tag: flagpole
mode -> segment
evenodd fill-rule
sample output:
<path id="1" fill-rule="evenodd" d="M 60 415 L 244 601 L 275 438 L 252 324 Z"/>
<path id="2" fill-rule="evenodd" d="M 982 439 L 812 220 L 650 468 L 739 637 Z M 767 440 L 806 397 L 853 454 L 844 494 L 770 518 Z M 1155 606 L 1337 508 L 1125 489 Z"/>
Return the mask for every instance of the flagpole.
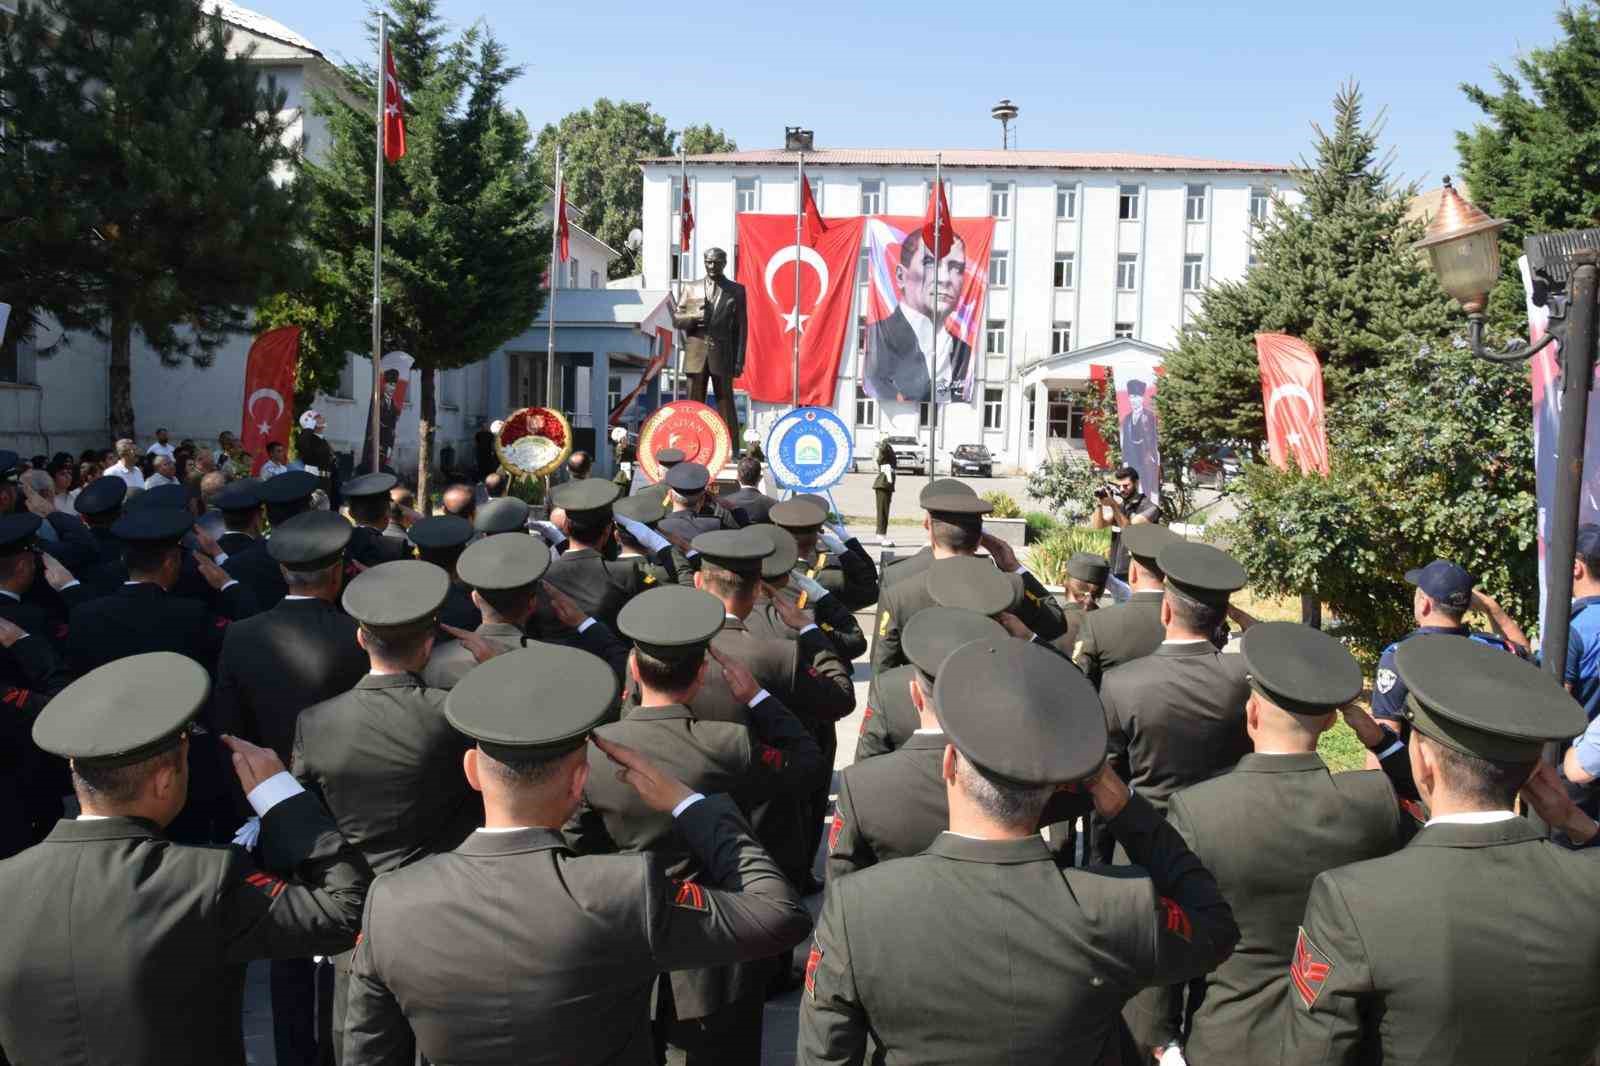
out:
<path id="1" fill-rule="evenodd" d="M 804 149 L 797 152 L 797 192 L 793 281 L 794 289 L 793 298 L 794 302 L 792 368 L 792 408 L 800 407 L 800 345 L 801 339 L 800 316 L 800 269 L 801 261 L 800 250 L 803 238 L 802 228 L 804 209 Z"/>
<path id="2" fill-rule="evenodd" d="M 380 411 L 382 392 L 382 309 L 381 286 L 383 229 L 383 187 L 385 156 L 385 120 L 387 64 L 387 35 L 385 14 L 380 13 L 377 65 L 375 183 L 375 199 L 373 253 L 373 285 L 371 341 L 372 349 L 372 395 L 370 432 L 372 441 L 372 473 L 381 469 L 381 430 Z"/>
<path id="3" fill-rule="evenodd" d="M 559 391 L 560 376 L 556 361 L 555 341 L 556 295 L 558 272 L 561 268 L 559 238 L 561 218 L 562 149 L 557 145 L 555 153 L 555 183 L 552 204 L 552 240 L 548 276 L 549 287 L 547 313 L 547 364 L 545 405 L 554 410 L 561 410 Z"/>
<path id="4" fill-rule="evenodd" d="M 935 181 L 932 191 L 934 209 L 934 242 L 931 250 L 934 263 L 933 289 L 935 316 L 932 350 L 930 354 L 930 393 L 929 446 L 927 472 L 930 485 L 936 476 L 936 433 L 939 409 L 937 387 L 937 351 L 944 326 L 937 314 L 937 294 L 941 269 L 942 201 L 942 153 L 936 153 Z"/>
<path id="5" fill-rule="evenodd" d="M 682 247 L 682 215 L 683 207 L 688 198 L 686 155 L 686 149 L 680 145 L 680 194 L 677 206 L 680 216 L 679 227 L 680 245 L 678 262 L 680 267 L 678 272 L 676 302 L 680 307 L 682 304 L 687 266 L 692 260 L 687 247 Z M 684 330 L 676 329 L 675 333 L 677 345 L 671 400 L 675 400 L 683 382 L 683 366 L 686 343 L 686 336 Z"/>

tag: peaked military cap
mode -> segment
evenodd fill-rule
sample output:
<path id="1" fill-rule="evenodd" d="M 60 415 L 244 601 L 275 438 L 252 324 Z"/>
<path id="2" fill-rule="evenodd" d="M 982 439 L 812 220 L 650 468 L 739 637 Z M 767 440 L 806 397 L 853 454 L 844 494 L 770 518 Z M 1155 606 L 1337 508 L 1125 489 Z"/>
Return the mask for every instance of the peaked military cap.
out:
<path id="1" fill-rule="evenodd" d="M 902 633 L 902 649 L 907 659 L 927 678 L 936 679 L 943 661 L 959 647 L 976 640 L 982 640 L 997 643 L 1011 638 L 1001 625 L 986 615 L 953 607 L 933 606 L 916 612 L 906 623 Z"/>
<path id="2" fill-rule="evenodd" d="M 35 744 L 44 751 L 90 766 L 109 768 L 133 764 L 174 747 L 207 700 L 211 684 L 205 670 L 188 657 L 170 652 L 156 652 L 121 658 L 88 672 L 57 694 L 35 720 L 32 733 Z"/>
<path id="3" fill-rule="evenodd" d="M 1530 763 L 1539 757 L 1544 742 L 1569 740 L 1584 731 L 1587 722 L 1582 708 L 1550 674 L 1497 647 L 1447 634 L 1423 634 L 1399 643 L 1395 651 L 1395 668 L 1408 689 L 1405 716 L 1419 732 L 1454 750 L 1488 759 Z"/>
<path id="4" fill-rule="evenodd" d="M 610 718 L 619 693 L 617 676 L 603 660 L 585 651 L 560 645 L 536 644 L 506 652 L 470 670 L 450 691 L 443 710 L 447 721 L 458 731 L 474 740 L 490 758 L 511 759 L 537 754 L 555 756 L 582 746 L 591 732 Z"/>
<path id="5" fill-rule="evenodd" d="M 779 524 L 765 524 L 760 527 L 772 543 L 773 553 L 762 560 L 761 569 L 763 579 L 770 581 L 778 580 L 788 576 L 797 563 L 799 555 L 797 542 L 793 534 Z"/>
<path id="6" fill-rule="evenodd" d="M 652 527 L 668 514 L 668 509 L 665 494 L 656 488 L 648 488 L 613 502 L 613 514 Z"/>
<path id="7" fill-rule="evenodd" d="M 645 653 L 659 659 L 670 661 L 699 658 L 710 641 L 722 628 L 725 612 L 722 602 L 710 594 L 684 586 L 667 585 L 650 589 L 630 599 L 618 614 L 618 630 Z"/>
<path id="8" fill-rule="evenodd" d="M 991 775 L 1023 788 L 1080 781 L 1099 769 L 1105 759 L 1107 739 L 1103 707 L 1089 680 L 1065 658 L 1036 644 L 1009 638 L 976 640 L 958 648 L 941 663 L 933 691 L 936 716 L 951 742 L 967 759 Z"/>
<path id="9" fill-rule="evenodd" d="M 408 531 L 408 537 L 417 548 L 426 550 L 448 549 L 464 545 L 472 538 L 474 531 L 472 522 L 458 515 L 436 515 L 416 521 Z"/>
<path id="10" fill-rule="evenodd" d="M 297 515 L 276 526 L 266 544 L 268 553 L 275 561 L 289 570 L 304 571 L 322 570 L 338 562 L 353 535 L 353 528 L 347 520 L 331 511 L 311 510 Z"/>
<path id="11" fill-rule="evenodd" d="M 1239 649 L 1247 667 L 1249 683 L 1258 693 L 1278 707 L 1295 714 L 1321 716 L 1341 707 L 1360 695 L 1363 682 L 1360 666 L 1341 642 L 1319 630 L 1298 623 L 1270 622 L 1256 624 L 1245 632 Z"/>
<path id="12" fill-rule="evenodd" d="M 34 545 L 37 531 L 42 522 L 39 516 L 28 512 L 0 516 L 0 557 L 15 555 L 28 550 Z"/>
<path id="13" fill-rule="evenodd" d="M 99 515 L 108 513 L 121 507 L 127 494 L 127 484 L 122 478 L 106 475 L 97 478 L 89 483 L 80 493 L 74 502 L 75 509 L 82 515 Z"/>
<path id="14" fill-rule="evenodd" d="M 830 511 L 832 505 L 827 498 L 819 494 L 813 493 L 798 493 L 792 497 L 792 499 L 810 502 L 814 505 L 823 509 L 825 518 Z"/>
<path id="15" fill-rule="evenodd" d="M 709 483 L 710 477 L 708 469 L 702 464 L 695 462 L 682 462 L 671 467 L 664 479 L 669 488 L 683 495 L 694 495 L 704 491 Z"/>
<path id="16" fill-rule="evenodd" d="M 151 506 L 131 509 L 118 518 L 111 527 L 112 534 L 121 540 L 154 543 L 177 543 L 194 525 L 195 519 L 189 511 L 172 507 Z"/>
<path id="17" fill-rule="evenodd" d="M 380 564 L 357 575 L 344 590 L 342 604 L 347 614 L 363 625 L 380 628 L 405 626 L 430 620 L 447 596 L 450 580 L 448 574 L 437 565 L 417 560 L 398 560 Z"/>
<path id="18" fill-rule="evenodd" d="M 949 516 L 955 518 L 965 518 L 978 517 L 991 513 L 994 505 L 973 493 L 950 492 L 942 494 L 926 496 L 920 500 L 921 506 L 932 516 Z"/>
<path id="19" fill-rule="evenodd" d="M 1077 552 L 1070 557 L 1067 564 L 1067 573 L 1071 578 L 1102 587 L 1106 583 L 1110 570 L 1109 563 L 1103 555 L 1087 552 Z"/>
<path id="20" fill-rule="evenodd" d="M 260 483 L 251 479 L 244 479 L 229 483 L 213 497 L 212 501 L 217 508 L 225 512 L 249 511 L 261 505 Z"/>
<path id="21" fill-rule="evenodd" d="M 586 516 L 598 521 L 608 518 L 612 513 L 614 503 L 620 491 L 619 487 L 610 481 L 585 478 L 566 482 L 553 488 L 550 494 L 551 505 L 562 509 L 572 516 Z"/>
<path id="22" fill-rule="evenodd" d="M 399 481 L 392 473 L 374 472 L 350 479 L 341 485 L 341 494 L 347 498 L 357 498 L 387 494 Z"/>
<path id="23" fill-rule="evenodd" d="M 759 574 L 762 568 L 762 561 L 774 553 L 773 544 L 763 531 L 752 526 L 737 530 L 714 530 L 695 536 L 690 547 L 708 561 L 736 573 Z"/>
<path id="24" fill-rule="evenodd" d="M 797 497 L 776 504 L 769 511 L 770 523 L 790 531 L 807 532 L 814 532 L 820 529 L 827 516 L 826 508 L 810 500 Z"/>
<path id="25" fill-rule="evenodd" d="M 1167 527 L 1153 523 L 1139 523 L 1126 526 L 1122 532 L 1122 543 L 1136 559 L 1159 565 L 1158 559 L 1162 550 L 1170 544 L 1180 543 L 1181 539 Z"/>
<path id="26" fill-rule="evenodd" d="M 543 576 L 550 564 L 550 551 L 542 538 L 530 536 L 489 536 L 476 541 L 464 551 L 457 562 L 456 573 L 463 583 L 478 589 L 497 590 L 519 589 L 533 584 Z"/>
<path id="27" fill-rule="evenodd" d="M 15 481 L 19 475 L 20 457 L 15 451 L 7 450 L 0 450 L 0 482 L 6 482 Z"/>
<path id="28" fill-rule="evenodd" d="M 682 450 L 674 448 L 667 448 L 657 452 L 655 456 L 656 460 L 663 468 L 670 469 L 686 460 L 687 456 Z"/>
<path id="29" fill-rule="evenodd" d="M 282 505 L 294 503 L 309 498 L 321 485 L 318 477 L 303 470 L 289 470 L 262 482 L 259 489 L 262 502 L 271 505 Z"/>
<path id="30" fill-rule="evenodd" d="M 971 556 L 956 556 L 933 560 L 928 568 L 927 586 L 930 597 L 940 606 L 971 611 L 984 616 L 993 616 L 1014 607 L 1019 589 L 990 559 Z"/>
<path id="31" fill-rule="evenodd" d="M 927 499 L 955 494 L 963 494 L 976 496 L 976 492 L 965 482 L 956 478 L 936 478 L 927 483 L 919 492 L 919 504 L 926 509 Z"/>
<path id="32" fill-rule="evenodd" d="M 1180 591 L 1200 601 L 1215 604 L 1225 603 L 1229 594 L 1243 587 L 1248 579 L 1244 568 L 1228 554 L 1212 546 L 1196 542 L 1176 541 L 1161 549 L 1156 562 L 1168 581 Z"/>
<path id="33" fill-rule="evenodd" d="M 529 507 L 527 503 L 515 497 L 501 497 L 489 501 L 477 509 L 473 520 L 474 528 L 480 533 L 487 535 L 526 532 Z"/>
<path id="34" fill-rule="evenodd" d="M 1471 574 L 1459 565 L 1439 558 L 1421 568 L 1410 570 L 1404 576 L 1407 582 L 1419 588 L 1432 599 L 1452 610 L 1464 611 L 1471 605 L 1473 588 L 1476 582 Z"/>
<path id="35" fill-rule="evenodd" d="M 130 502 L 130 508 L 135 506 L 141 509 L 148 507 L 158 507 L 187 509 L 193 495 L 187 486 L 178 484 L 165 484 L 146 489 L 135 501 Z"/>

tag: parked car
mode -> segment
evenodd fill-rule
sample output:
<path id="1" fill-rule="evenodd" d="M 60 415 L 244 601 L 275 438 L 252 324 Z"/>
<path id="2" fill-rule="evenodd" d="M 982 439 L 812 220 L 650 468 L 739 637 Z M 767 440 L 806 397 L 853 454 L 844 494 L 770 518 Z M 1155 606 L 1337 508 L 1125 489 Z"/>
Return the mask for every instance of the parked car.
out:
<path id="1" fill-rule="evenodd" d="M 964 444 L 957 447 L 951 455 L 951 471 L 954 476 L 962 476 L 993 477 L 993 457 L 985 446 L 977 444 Z"/>
<path id="2" fill-rule="evenodd" d="M 892 436 L 887 438 L 895 456 L 895 467 L 897 471 L 910 471 L 917 474 L 926 474 L 928 467 L 928 454 L 925 442 L 913 436 Z"/>

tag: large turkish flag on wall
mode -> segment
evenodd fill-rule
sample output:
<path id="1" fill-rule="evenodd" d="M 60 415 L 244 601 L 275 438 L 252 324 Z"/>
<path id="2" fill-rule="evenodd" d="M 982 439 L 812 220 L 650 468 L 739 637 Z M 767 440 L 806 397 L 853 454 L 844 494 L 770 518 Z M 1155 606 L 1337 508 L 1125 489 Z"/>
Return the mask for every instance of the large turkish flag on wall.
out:
<path id="1" fill-rule="evenodd" d="M 1262 333 L 1255 336 L 1262 382 L 1270 460 L 1277 468 L 1286 469 L 1292 452 L 1303 475 L 1315 471 L 1325 476 L 1329 473 L 1322 377 L 1316 354 L 1303 340 L 1281 333 Z"/>
<path id="2" fill-rule="evenodd" d="M 745 371 L 735 383 L 756 401 L 788 404 L 792 397 L 794 331 L 801 333 L 799 399 L 801 406 L 833 406 L 836 375 L 847 336 L 864 220 L 860 218 L 829 219 L 826 231 L 807 233 L 804 245 L 795 245 L 795 216 L 740 213 L 737 217 L 738 281 L 746 287 L 748 327 Z M 797 322 L 795 287 L 797 257 L 799 262 L 799 293 Z"/>
<path id="3" fill-rule="evenodd" d="M 301 333 L 300 327 L 287 326 L 267 331 L 257 337 L 248 353 L 243 393 L 244 397 L 240 437 L 241 448 L 252 456 L 252 473 L 257 475 L 268 458 L 267 444 L 274 441 L 289 445 L 298 346 Z"/>

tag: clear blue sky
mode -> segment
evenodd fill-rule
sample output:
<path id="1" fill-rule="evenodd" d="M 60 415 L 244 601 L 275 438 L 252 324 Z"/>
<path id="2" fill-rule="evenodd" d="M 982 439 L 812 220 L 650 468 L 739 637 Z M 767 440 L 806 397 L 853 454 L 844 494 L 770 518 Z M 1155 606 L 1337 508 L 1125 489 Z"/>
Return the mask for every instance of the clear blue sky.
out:
<path id="1" fill-rule="evenodd" d="M 1430 185 L 1457 169 L 1453 134 L 1478 118 L 1457 87 L 1462 81 L 1490 84 L 1494 65 L 1508 66 L 1519 51 L 1553 41 L 1558 0 L 1450 0 L 1358 0 L 1314 5 L 1297 0 L 1120 0 L 1116 3 L 1033 0 L 862 4 L 859 0 L 803 0 L 799 4 L 732 3 L 440 0 L 443 15 L 459 25 L 485 18 L 526 71 L 509 93 L 536 128 L 601 96 L 650 101 L 674 128 L 704 121 L 725 129 L 744 148 L 777 146 L 787 123 L 814 128 L 818 147 L 998 147 L 999 130 L 988 110 L 1003 95 L 1020 104 L 1020 148 L 1155 152 L 1291 163 L 1309 148 L 1309 121 L 1325 119 L 1337 84 L 1350 76 L 1361 82 L 1371 113 L 1387 108 L 1386 143 L 1395 149 L 1397 172 Z M 242 0 L 304 34 L 335 59 L 364 55 L 363 0 Z"/>

